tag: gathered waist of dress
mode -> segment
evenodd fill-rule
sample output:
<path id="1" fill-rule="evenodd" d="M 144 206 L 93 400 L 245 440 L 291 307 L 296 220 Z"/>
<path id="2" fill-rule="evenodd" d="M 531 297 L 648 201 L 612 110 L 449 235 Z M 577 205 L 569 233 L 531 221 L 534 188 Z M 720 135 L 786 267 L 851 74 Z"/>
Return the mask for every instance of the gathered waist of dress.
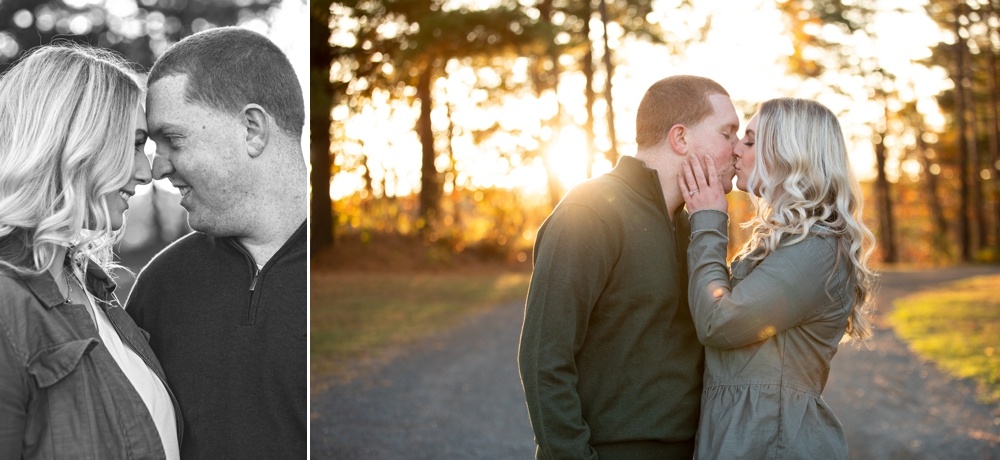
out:
<path id="1" fill-rule="evenodd" d="M 790 389 L 817 397 L 821 396 L 821 389 L 812 387 L 809 383 L 796 381 L 788 379 L 757 377 L 743 377 L 723 379 L 712 378 L 710 377 L 705 379 L 702 392 L 706 393 L 720 391 L 728 387 L 772 387 L 777 388 L 782 387 Z"/>

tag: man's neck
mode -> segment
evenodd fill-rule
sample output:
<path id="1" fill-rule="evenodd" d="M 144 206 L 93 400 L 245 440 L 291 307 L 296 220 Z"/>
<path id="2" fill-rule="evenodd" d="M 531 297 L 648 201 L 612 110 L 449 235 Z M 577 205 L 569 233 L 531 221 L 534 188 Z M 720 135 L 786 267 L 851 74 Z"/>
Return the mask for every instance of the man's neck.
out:
<path id="1" fill-rule="evenodd" d="M 263 229 L 252 236 L 243 236 L 237 238 L 239 242 L 253 258 L 255 263 L 261 266 L 265 265 L 299 228 L 301 226 L 304 219 L 296 221 L 289 219 L 282 219 L 266 229 Z"/>
<path id="2" fill-rule="evenodd" d="M 673 157 L 667 156 L 673 152 L 663 151 L 656 152 L 650 151 L 637 152 L 636 158 L 643 162 L 647 168 L 656 170 L 659 180 L 669 218 L 673 220 L 684 204 L 679 189 L 677 173 L 679 172 L 675 165 L 668 161 Z"/>
<path id="3" fill-rule="evenodd" d="M 256 263 L 262 266 L 275 254 L 306 220 L 308 212 L 307 190 L 305 186 L 290 186 L 286 184 L 305 184 L 307 172 L 303 161 L 297 157 L 292 157 L 286 153 L 279 158 L 295 158 L 295 162 L 279 165 L 271 169 L 268 188 L 261 190 L 267 198 L 260 202 L 256 210 L 258 218 L 257 223 L 247 234 L 238 237 L 239 241 L 253 257 Z"/>

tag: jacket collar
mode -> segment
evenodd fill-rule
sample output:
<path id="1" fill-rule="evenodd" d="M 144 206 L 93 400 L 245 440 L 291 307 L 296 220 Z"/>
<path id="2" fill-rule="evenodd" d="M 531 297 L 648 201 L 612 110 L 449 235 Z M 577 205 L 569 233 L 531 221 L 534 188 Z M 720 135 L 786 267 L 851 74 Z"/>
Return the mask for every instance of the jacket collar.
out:
<path id="1" fill-rule="evenodd" d="M 32 231 L 24 229 L 17 229 L 0 239 L 0 259 L 18 267 L 28 268 L 32 266 L 33 258 L 29 243 L 33 238 Z M 61 293 L 54 279 L 48 271 L 36 275 L 30 274 L 22 274 L 5 270 L 15 277 L 23 281 L 30 291 L 49 309 L 65 303 L 65 298 Z M 88 260 L 87 267 L 86 281 L 88 289 L 98 298 L 106 299 L 110 297 L 116 287 L 115 282 L 92 260 Z M 64 267 L 69 267 L 70 261 L 68 254 L 63 263 Z"/>

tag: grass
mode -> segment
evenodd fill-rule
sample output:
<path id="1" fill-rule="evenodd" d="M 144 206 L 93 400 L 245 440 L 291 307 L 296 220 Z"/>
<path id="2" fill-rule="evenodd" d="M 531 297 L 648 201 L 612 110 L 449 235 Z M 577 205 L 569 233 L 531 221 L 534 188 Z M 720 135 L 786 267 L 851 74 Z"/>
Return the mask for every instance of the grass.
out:
<path id="1" fill-rule="evenodd" d="M 953 376 L 972 379 L 977 385 L 979 399 L 986 403 L 1000 403 L 1000 299 L 997 295 L 996 287 L 1000 282 L 1000 276 L 984 276 L 968 279 L 939 289 L 922 292 L 896 301 L 889 319 L 899 336 L 908 342 L 913 350 L 923 358 L 934 361 L 944 371 Z"/>
<path id="2" fill-rule="evenodd" d="M 471 313 L 485 310 L 506 302 L 523 301 L 526 295 L 530 274 L 522 272 L 490 272 L 475 271 L 470 273 L 339 273 L 313 273 L 311 288 L 311 368 L 314 387 L 332 378 L 347 377 L 358 364 L 385 359 L 393 350 L 447 329 Z"/>

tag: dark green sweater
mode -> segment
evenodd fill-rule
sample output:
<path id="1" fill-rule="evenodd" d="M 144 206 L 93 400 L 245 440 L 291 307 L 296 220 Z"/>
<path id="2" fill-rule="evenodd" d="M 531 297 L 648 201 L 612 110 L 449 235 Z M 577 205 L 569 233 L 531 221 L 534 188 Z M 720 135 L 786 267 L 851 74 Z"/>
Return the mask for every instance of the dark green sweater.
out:
<path id="1" fill-rule="evenodd" d="M 623 157 L 611 173 L 587 182 L 571 191 L 541 226 L 535 243 L 534 268 L 527 301 L 519 354 L 519 365 L 539 459 L 628 458 L 691 458 L 698 419 L 703 368 L 703 351 L 694 329 L 687 302 L 686 247 L 690 232 L 686 213 L 682 212 L 671 223 L 656 173 L 632 157 Z"/>

